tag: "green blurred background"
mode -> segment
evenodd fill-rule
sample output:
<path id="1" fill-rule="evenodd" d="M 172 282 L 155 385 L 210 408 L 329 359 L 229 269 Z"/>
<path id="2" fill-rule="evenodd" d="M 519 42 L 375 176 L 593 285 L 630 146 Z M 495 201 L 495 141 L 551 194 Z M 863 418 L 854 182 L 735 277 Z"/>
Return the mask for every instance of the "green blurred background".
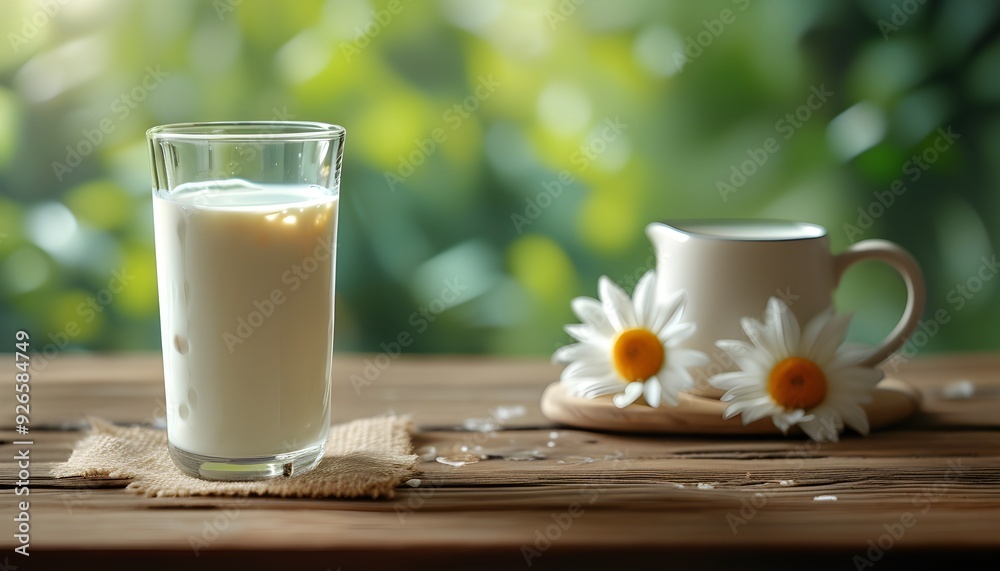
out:
<path id="1" fill-rule="evenodd" d="M 864 237 L 895 240 L 917 255 L 929 279 L 928 317 L 943 309 L 950 319 L 921 351 L 996 349 L 1000 340 L 998 280 L 975 281 L 996 250 L 1000 198 L 1000 5 L 989 0 L 800 2 L 795 0 L 686 2 L 619 0 L 268 1 L 262 0 L 3 0 L 0 5 L 0 312 L 4 332 L 27 327 L 39 344 L 69 345 L 69 350 L 159 349 L 149 170 L 144 133 L 152 125 L 184 121 L 295 119 L 340 123 L 347 128 L 339 241 L 337 350 L 378 351 L 404 331 L 415 337 L 409 351 L 543 355 L 568 341 L 560 326 L 574 321 L 568 302 L 574 295 L 595 295 L 598 275 L 605 274 L 629 289 L 653 260 L 642 227 L 656 219 L 687 217 L 779 217 L 817 222 L 829 228 L 835 252 Z M 851 336 L 875 343 L 893 326 L 903 306 L 904 289 L 896 273 L 875 263 L 850 271 L 836 298 L 840 308 L 857 312 Z M 770 137 L 779 145 L 761 166 L 741 164 Z M 449 279 L 461 293 L 442 296 Z M 755 171 L 743 183 L 733 170 Z"/>

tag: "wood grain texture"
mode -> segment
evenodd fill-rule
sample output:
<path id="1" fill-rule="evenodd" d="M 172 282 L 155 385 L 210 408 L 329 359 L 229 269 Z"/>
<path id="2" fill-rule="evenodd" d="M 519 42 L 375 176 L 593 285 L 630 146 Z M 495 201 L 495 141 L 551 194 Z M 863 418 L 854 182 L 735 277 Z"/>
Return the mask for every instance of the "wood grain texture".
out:
<path id="1" fill-rule="evenodd" d="M 921 411 L 898 425 L 862 438 L 850 434 L 837 444 L 817 444 L 798 437 L 619 434 L 572 429 L 554 424 L 541 414 L 539 403 L 544 388 L 558 378 L 559 369 L 542 361 L 400 357 L 358 392 L 348 378 L 363 373 L 368 356 L 337 355 L 334 418 L 341 421 L 391 410 L 414 414 L 414 445 L 428 457 L 473 452 L 485 459 L 459 468 L 423 460 L 419 488 L 403 487 L 392 501 L 190 498 L 145 498 L 123 493 L 124 480 L 52 479 L 48 467 L 67 458 L 89 415 L 125 423 L 152 422 L 162 414 L 162 375 L 156 355 L 94 356 L 60 355 L 32 379 L 31 566 L 17 554 L 9 562 L 25 569 L 70 568 L 84 561 L 102 569 L 165 568 L 267 568 L 368 569 L 412 567 L 506 569 L 530 568 L 595 568 L 647 562 L 662 566 L 766 568 L 807 565 L 813 569 L 853 569 L 878 541 L 891 546 L 875 562 L 875 570 L 918 565 L 994 565 L 1000 546 L 1000 355 L 953 355 L 915 361 L 890 374 L 918 388 L 925 397 Z M 10 554 L 16 504 L 25 498 L 13 495 L 19 470 L 15 464 L 11 373 L 0 387 L 5 405 L 0 410 L 0 541 Z M 501 407 L 524 406 L 524 415 L 496 421 L 499 429 L 483 433 L 462 428 L 468 419 L 487 419 Z M 942 387 L 959 379 L 973 382 L 977 396 L 966 400 L 943 400 Z M 13 372 L 12 358 L 3 355 L 0 365 Z M 904 529 L 898 538 L 885 534 Z"/>

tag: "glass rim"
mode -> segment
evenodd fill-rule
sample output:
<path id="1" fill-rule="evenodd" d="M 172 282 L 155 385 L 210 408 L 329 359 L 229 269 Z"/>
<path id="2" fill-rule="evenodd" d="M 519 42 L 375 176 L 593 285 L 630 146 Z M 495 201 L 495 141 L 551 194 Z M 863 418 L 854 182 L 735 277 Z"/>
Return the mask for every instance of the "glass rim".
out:
<path id="1" fill-rule="evenodd" d="M 257 141 L 262 140 L 285 141 L 304 141 L 338 139 L 343 139 L 346 132 L 345 128 L 339 125 L 318 122 L 302 121 L 221 121 L 219 122 L 193 122 L 166 124 L 153 127 L 146 131 L 146 135 L 149 140 L 230 141 Z"/>

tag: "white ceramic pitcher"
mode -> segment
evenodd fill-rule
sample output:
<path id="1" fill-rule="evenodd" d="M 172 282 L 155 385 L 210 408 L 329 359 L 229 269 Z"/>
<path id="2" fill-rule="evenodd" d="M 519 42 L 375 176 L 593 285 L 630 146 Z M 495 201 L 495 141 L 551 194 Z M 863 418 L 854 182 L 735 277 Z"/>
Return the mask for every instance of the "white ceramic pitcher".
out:
<path id="1" fill-rule="evenodd" d="M 689 297 L 684 320 L 696 323 L 697 331 L 683 346 L 703 351 L 711 357 L 711 364 L 693 372 L 697 394 L 720 397 L 721 392 L 707 384 L 711 375 L 734 369 L 731 359 L 714 345 L 719 339 L 746 339 L 739 321 L 744 316 L 762 317 L 769 297 L 778 296 L 784 300 L 803 325 L 816 315 L 832 305 L 832 294 L 845 270 L 854 263 L 870 259 L 887 263 L 902 275 L 907 289 L 907 302 L 900 321 L 864 363 L 873 366 L 883 361 L 901 346 L 917 326 L 925 304 L 925 286 L 920 268 L 912 256 L 897 244 L 883 240 L 867 240 L 856 243 L 843 253 L 831 255 L 826 229 L 814 224 L 790 221 L 722 219 L 718 220 L 682 220 L 651 223 L 645 230 L 656 251 L 657 286 L 662 294 L 684 289 Z"/>

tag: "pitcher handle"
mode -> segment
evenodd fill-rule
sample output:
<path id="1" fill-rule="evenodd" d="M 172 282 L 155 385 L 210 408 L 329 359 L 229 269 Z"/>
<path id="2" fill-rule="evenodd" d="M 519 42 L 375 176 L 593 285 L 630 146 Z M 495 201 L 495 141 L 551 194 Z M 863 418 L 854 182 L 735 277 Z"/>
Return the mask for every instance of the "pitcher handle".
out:
<path id="1" fill-rule="evenodd" d="M 844 271 L 850 266 L 858 262 L 871 259 L 886 263 L 898 272 L 904 280 L 907 290 L 907 302 L 901 318 L 889 335 L 879 344 L 862 364 L 866 366 L 874 367 L 886 359 L 903 345 L 906 340 L 917 328 L 926 303 L 926 287 L 920 267 L 911 254 L 897 244 L 885 240 L 869 239 L 854 244 L 846 251 L 833 257 L 835 285 L 839 283 Z"/>

